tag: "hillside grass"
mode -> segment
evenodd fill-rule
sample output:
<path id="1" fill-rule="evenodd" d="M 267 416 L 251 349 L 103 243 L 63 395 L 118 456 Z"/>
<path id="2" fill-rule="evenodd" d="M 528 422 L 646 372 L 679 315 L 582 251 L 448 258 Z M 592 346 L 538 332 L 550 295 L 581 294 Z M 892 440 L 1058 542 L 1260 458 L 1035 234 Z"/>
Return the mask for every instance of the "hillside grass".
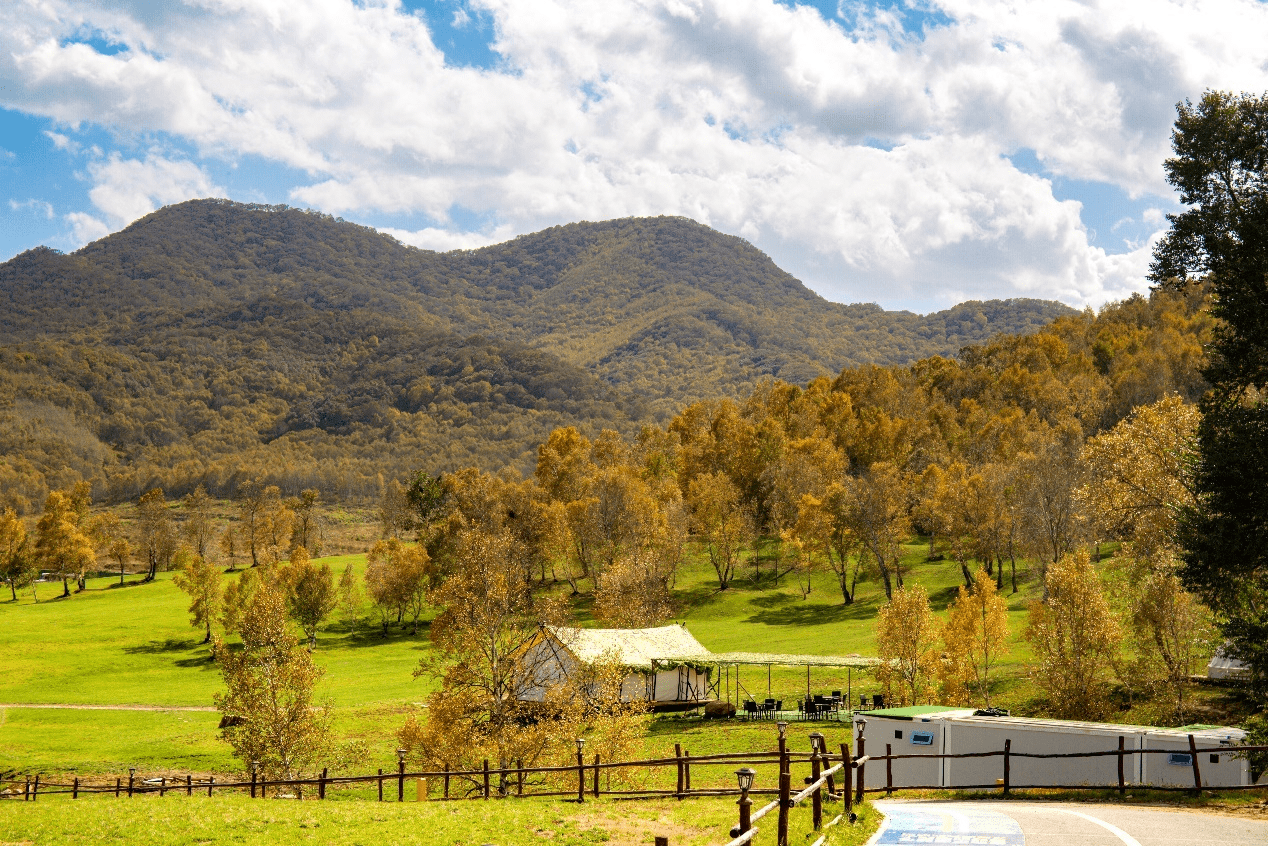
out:
<path id="1" fill-rule="evenodd" d="M 27 590 L 17 602 L 0 602 L 0 706 L 0 731 L 0 762 L 13 770 L 116 775 L 131 765 L 155 775 L 169 772 L 230 773 L 241 767 L 218 736 L 216 712 L 156 710 L 55 710 L 20 706 L 42 704 L 208 708 L 223 684 L 199 631 L 188 626 L 187 599 L 164 572 L 154 583 L 119 586 L 117 577 L 90 578 L 87 591 L 60 600 L 60 584 L 40 584 L 41 602 L 35 603 Z M 832 573 L 819 573 L 804 600 L 792 575 L 775 584 L 769 560 L 760 563 L 760 578 L 747 563 L 726 590 L 718 590 L 714 571 L 704 560 L 691 556 L 681 569 L 676 586 L 679 620 L 709 649 L 828 655 L 875 655 L 875 617 L 885 597 L 873 573 L 860 580 L 857 602 L 845 607 Z M 425 622 L 415 637 L 393 626 L 388 637 L 369 619 L 355 627 L 337 620 L 320 631 L 315 659 L 326 671 L 316 696 L 333 704 L 337 732 L 365 743 L 370 757 L 364 769 L 394 766 L 395 731 L 410 713 L 416 714 L 436 683 L 431 677 L 412 678 L 420 659 L 431 654 Z M 651 721 L 644 746 L 649 755 L 665 754 L 680 742 L 694 754 L 774 747 L 770 723 L 704 722 L 692 716 L 663 715 Z M 1027 603 L 1039 595 L 1034 573 L 1019 565 L 1019 593 L 1008 595 L 1011 651 L 1002 658 L 993 688 L 994 703 L 1024 712 L 1033 708 L 1036 692 L 1024 669 L 1032 654 L 1022 638 Z M 951 561 L 927 561 L 927 544 L 916 538 L 904 548 L 904 578 L 925 585 L 937 614 L 942 616 L 960 584 L 960 569 Z M 790 709 L 807 688 L 805 667 L 742 668 L 739 673 L 740 697 L 781 698 Z M 880 689 L 869 671 L 815 667 L 810 674 L 811 692 L 849 691 L 853 702 Z M 794 749 L 806 745 L 800 735 L 814 727 L 826 731 L 831 749 L 850 738 L 846 723 L 793 726 Z M 337 573 L 349 564 L 363 573 L 364 554 L 324 558 Z M 731 671 L 719 679 L 721 694 L 735 700 L 737 679 Z M 589 596 L 574 598 L 578 620 L 591 625 Z M 1200 696 L 1228 698 L 1220 691 L 1203 691 Z"/>

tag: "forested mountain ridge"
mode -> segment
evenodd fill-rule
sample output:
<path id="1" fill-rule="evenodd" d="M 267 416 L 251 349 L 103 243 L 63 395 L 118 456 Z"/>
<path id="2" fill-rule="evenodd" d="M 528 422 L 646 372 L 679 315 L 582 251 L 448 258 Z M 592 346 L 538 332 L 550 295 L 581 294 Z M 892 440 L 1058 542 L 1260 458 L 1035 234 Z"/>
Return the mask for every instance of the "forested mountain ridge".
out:
<path id="1" fill-rule="evenodd" d="M 561 226 L 482 249 L 441 254 L 407 247 L 373 230 L 307 211 L 193 200 L 163 209 L 68 256 L 39 247 L 0 266 L 0 486 L 6 499 L 35 507 L 46 489 L 93 477 L 99 494 L 124 499 L 158 483 L 175 493 L 200 481 L 225 494 L 245 475 L 274 474 L 290 488 L 311 485 L 348 497 L 371 494 L 380 473 L 392 476 L 417 468 L 532 466 L 535 446 L 557 425 L 632 432 L 644 421 L 668 419 L 687 400 L 742 395 L 766 377 L 801 382 L 858 363 L 898 364 L 934 354 L 947 355 L 1001 332 L 1031 332 L 1071 308 L 1030 300 L 967 304 L 930 316 L 826 302 L 745 242 L 681 218 L 632 219 Z"/>

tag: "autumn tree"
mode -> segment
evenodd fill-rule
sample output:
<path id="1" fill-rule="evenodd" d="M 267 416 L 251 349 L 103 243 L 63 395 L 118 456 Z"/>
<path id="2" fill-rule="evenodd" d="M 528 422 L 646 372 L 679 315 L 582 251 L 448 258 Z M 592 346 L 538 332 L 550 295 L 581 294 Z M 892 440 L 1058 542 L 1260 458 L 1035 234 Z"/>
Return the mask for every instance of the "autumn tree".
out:
<path id="1" fill-rule="evenodd" d="M 213 532 L 212 502 L 204 486 L 200 484 L 194 490 L 183 498 L 182 502 L 185 519 L 181 527 L 181 533 L 189 546 L 198 556 L 204 558 L 208 557 L 208 550 Z"/>
<path id="2" fill-rule="evenodd" d="M 1076 423 L 1068 422 L 1039 442 L 1035 449 L 1021 458 L 1019 470 L 1025 513 L 1023 525 L 1028 546 L 1034 551 L 1039 562 L 1041 578 L 1046 577 L 1047 567 L 1071 552 L 1082 533 L 1083 523 L 1075 492 L 1082 485 L 1084 468 L 1080 459 L 1082 436 Z"/>
<path id="3" fill-rule="evenodd" d="M 34 554 L 39 565 L 60 577 L 63 582 L 63 597 L 70 597 L 69 581 L 74 578 L 78 583 L 84 574 L 95 562 L 95 555 L 91 541 L 81 527 L 81 513 L 76 510 L 75 503 L 69 493 L 61 491 L 51 491 L 46 499 L 43 512 L 37 524 Z"/>
<path id="4" fill-rule="evenodd" d="M 880 607 L 876 627 L 877 655 L 884 661 L 877 669 L 877 676 L 891 697 L 896 690 L 902 702 L 914 705 L 929 701 L 934 692 L 938 662 L 936 647 L 938 631 L 928 600 L 927 592 L 922 585 L 912 584 L 896 590 L 892 599 Z"/>
<path id="5" fill-rule="evenodd" d="M 884 586 L 887 599 L 893 600 L 895 580 L 899 588 L 903 586 L 900 564 L 901 544 L 910 533 L 911 527 L 908 505 L 909 487 L 907 480 L 891 462 L 873 464 L 863 476 L 849 480 L 847 515 L 848 524 L 862 546 L 876 565 Z"/>
<path id="6" fill-rule="evenodd" d="M 256 570 L 246 570 L 235 579 L 230 580 L 224 589 L 220 623 L 226 635 L 238 633 L 243 616 L 261 585 L 262 579 Z"/>
<path id="7" fill-rule="evenodd" d="M 174 584 L 190 597 L 191 602 L 188 610 L 191 618 L 191 626 L 205 628 L 204 644 L 212 642 L 212 623 L 221 607 L 223 593 L 220 570 L 199 555 L 194 554 L 191 559 L 173 578 Z"/>
<path id="8" fill-rule="evenodd" d="M 1137 667 L 1147 679 L 1156 679 L 1172 700 L 1174 719 L 1184 722 L 1185 699 L 1194 675 L 1200 673 L 1214 651 L 1217 632 L 1212 614 L 1195 595 L 1185 590 L 1174 569 L 1155 566 L 1144 568 L 1134 581 L 1130 609 L 1130 629 L 1138 658 Z"/>
<path id="9" fill-rule="evenodd" d="M 25 524 L 13 508 L 7 507 L 0 515 L 0 579 L 7 583 L 11 590 L 12 601 L 17 602 L 17 591 L 33 583 L 38 574 L 36 559 L 28 548 Z"/>
<path id="10" fill-rule="evenodd" d="M 227 525 L 222 532 L 218 543 L 220 551 L 229 562 L 229 572 L 237 570 L 237 560 L 243 552 L 239 542 L 240 536 L 239 530 L 232 525 Z"/>
<path id="11" fill-rule="evenodd" d="M 595 592 L 594 614 L 599 621 L 616 628 L 644 628 L 658 623 L 669 617 L 673 609 L 670 585 L 672 566 L 668 559 L 653 547 L 632 549 L 618 558 L 608 568 L 601 586 Z"/>
<path id="12" fill-rule="evenodd" d="M 726 589 L 735 573 L 744 550 L 752 545 L 755 540 L 754 516 L 742 502 L 739 490 L 725 473 L 707 473 L 699 476 L 690 483 L 687 499 L 690 509 L 693 530 L 705 545 L 710 562 L 714 569 L 721 589 Z"/>
<path id="13" fill-rule="evenodd" d="M 397 479 L 391 479 L 381 485 L 377 514 L 383 538 L 399 538 L 410 526 L 410 505 L 407 491 Z"/>
<path id="14" fill-rule="evenodd" d="M 363 592 L 351 563 L 349 563 L 341 573 L 336 593 L 336 603 L 342 619 L 355 631 L 360 623 L 364 600 Z"/>
<path id="15" fill-rule="evenodd" d="M 577 697 L 550 696 L 546 704 L 525 701 L 521 694 L 550 687 L 540 656 L 543 651 L 530 649 L 543 623 L 560 623 L 565 617 L 565 603 L 547 596 L 535 596 L 512 561 L 510 536 L 463 530 L 455 543 L 459 564 L 449 578 L 430 595 L 432 603 L 441 610 L 430 629 L 435 656 L 423 659 L 414 674 L 440 677 L 440 688 L 428 697 L 428 720 L 410 739 L 410 748 L 428 756 L 432 764 L 457 768 L 485 756 L 496 761 L 501 769 L 522 758 L 527 764 L 549 755 L 551 747 L 578 735 L 560 733 L 561 723 L 549 716 L 566 711 Z M 566 721 L 564 731 L 570 731 L 576 721 Z"/>
<path id="16" fill-rule="evenodd" d="M 213 647 L 227 691 L 215 695 L 215 705 L 224 715 L 236 718 L 227 722 L 223 734 L 243 763 L 259 762 L 265 778 L 271 781 L 295 780 L 314 772 L 321 761 L 328 760 L 333 748 L 330 705 L 314 703 L 314 687 L 324 672 L 315 665 L 309 652 L 301 646 L 287 627 L 286 600 L 281 590 L 262 585 L 246 605 L 237 629 L 242 641 L 241 649 L 234 649 L 217 639 Z"/>
<path id="17" fill-rule="evenodd" d="M 1046 694 L 1055 717 L 1069 719 L 1096 719 L 1104 716 L 1108 708 L 1109 677 L 1121 635 L 1097 573 L 1086 551 L 1081 550 L 1064 557 L 1048 568 L 1046 579 L 1047 601 L 1034 601 L 1030 606 L 1026 637 L 1033 649 L 1037 663 L 1031 669 L 1031 677 Z"/>
<path id="18" fill-rule="evenodd" d="M 389 626 L 393 619 L 400 625 L 407 613 L 411 616 L 413 626 L 412 634 L 417 634 L 419 620 L 426 606 L 429 558 L 425 549 L 418 545 L 407 545 L 394 538 L 376 542 L 368 554 L 365 581 L 367 592 L 378 610 L 383 634 L 387 635 Z"/>
<path id="19" fill-rule="evenodd" d="M 124 582 L 126 564 L 130 558 L 132 550 L 131 542 L 117 514 L 107 511 L 96 515 L 90 520 L 88 534 L 99 556 L 113 559 L 119 571 L 120 585 Z"/>
<path id="20" fill-rule="evenodd" d="M 1008 631 L 1007 606 L 990 575 L 980 568 L 975 571 L 971 589 L 960 586 L 957 597 L 950 607 L 942 631 L 945 653 L 940 674 L 945 699 L 952 701 L 960 700 L 969 693 L 987 708 L 991 708 L 990 675 L 1000 659 L 1008 650 Z"/>
<path id="21" fill-rule="evenodd" d="M 290 562 L 285 569 L 282 579 L 285 585 L 288 611 L 307 637 L 309 649 L 315 648 L 318 628 L 335 608 L 338 600 L 332 569 L 326 562 L 319 567 L 312 563 L 305 548 L 300 545 L 291 554 Z"/>
<path id="22" fill-rule="evenodd" d="M 137 505 L 137 527 L 140 543 L 140 551 L 146 561 L 147 571 L 143 581 L 148 582 L 154 580 L 159 569 L 168 569 L 177 548 L 177 536 L 162 488 L 156 488 L 140 496 Z"/>
<path id="23" fill-rule="evenodd" d="M 292 555 L 296 548 L 302 546 L 313 556 L 320 556 L 323 543 L 320 513 L 318 507 L 320 503 L 320 491 L 316 489 L 304 489 L 299 497 L 289 500 L 288 505 L 294 516 L 291 529 L 290 550 Z"/>

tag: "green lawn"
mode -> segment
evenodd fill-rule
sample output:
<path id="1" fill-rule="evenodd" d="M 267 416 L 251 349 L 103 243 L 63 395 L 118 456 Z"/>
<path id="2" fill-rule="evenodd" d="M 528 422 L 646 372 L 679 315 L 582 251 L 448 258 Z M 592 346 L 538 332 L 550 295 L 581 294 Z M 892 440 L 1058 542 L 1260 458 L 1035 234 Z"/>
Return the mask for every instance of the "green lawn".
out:
<path id="1" fill-rule="evenodd" d="M 18 602 L 0 602 L 0 704 L 87 704 L 209 707 L 222 682 L 199 633 L 188 625 L 187 600 L 164 573 L 154 583 L 117 586 L 117 578 L 90 579 L 87 592 L 55 600 L 58 585 L 41 585 L 42 601 L 34 604 L 28 591 Z M 804 600 L 792 576 L 775 585 L 767 562 L 758 581 L 747 564 L 726 591 L 718 591 L 712 567 L 695 557 L 682 566 L 676 587 L 679 620 L 710 650 L 875 655 L 874 619 L 885 597 L 874 575 L 861 582 L 858 601 L 845 607 L 831 572 L 819 573 Z M 0 765 L 24 771 L 118 773 L 132 765 L 149 772 L 233 772 L 240 766 L 217 736 L 215 713 L 176 711 L 55 710 L 11 707 L 0 709 Z M 371 759 L 365 767 L 393 766 L 394 732 L 434 687 L 431 678 L 414 679 L 411 672 L 429 649 L 426 626 L 415 637 L 396 631 L 386 638 L 370 623 L 352 632 L 345 623 L 334 623 L 320 633 L 315 658 L 327 671 L 318 695 L 333 702 L 338 732 L 366 741 Z M 695 754 L 774 746 L 770 724 L 718 723 L 667 716 L 653 720 L 645 743 L 649 754 L 661 754 L 680 742 Z M 1029 570 L 1021 569 L 1021 592 L 1009 597 L 1012 649 L 1000 665 L 994 691 L 998 705 L 1023 709 L 1035 694 L 1023 670 L 1031 654 L 1022 639 L 1026 603 L 1038 594 Z M 961 576 L 953 561 L 926 562 L 927 545 L 914 542 L 905 548 L 904 576 L 925 586 L 939 615 L 953 598 Z M 744 667 L 738 681 L 743 696 L 783 698 L 789 706 L 807 690 L 805 667 Z M 869 672 L 814 668 L 810 681 L 813 692 L 876 693 L 877 685 Z M 326 558 L 339 572 L 349 562 L 362 571 L 364 555 Z M 825 727 L 832 745 L 848 739 L 845 724 Z M 589 598 L 580 596 L 575 603 L 579 620 L 589 622 Z M 727 673 L 719 682 L 734 697 L 737 680 Z M 794 727 L 794 744 L 801 744 L 802 727 Z"/>
<path id="2" fill-rule="evenodd" d="M 714 846 L 730 839 L 727 829 L 737 821 L 734 798 L 633 802 L 591 801 L 583 804 L 534 799 L 440 803 L 253 800 L 242 796 L 194 797 L 173 795 L 130 799 L 96 796 L 72 801 L 66 796 L 50 796 L 33 803 L 0 801 L 0 843 L 92 845 L 141 841 L 151 846 L 192 846 L 196 844 L 244 844 L 348 846 L 379 846 L 383 844 L 497 844 L 501 846 L 540 846 L 544 841 L 560 846 L 649 846 L 655 836 L 668 836 L 671 846 Z M 841 824 L 827 829 L 832 846 L 857 846 L 874 833 L 880 818 L 869 805 L 863 805 L 856 825 Z M 790 813 L 790 843 L 807 844 L 814 839 L 809 808 L 798 808 Z M 776 843 L 774 815 L 760 822 L 756 843 L 765 846 Z M 826 805 L 825 821 L 839 812 L 839 805 Z"/>

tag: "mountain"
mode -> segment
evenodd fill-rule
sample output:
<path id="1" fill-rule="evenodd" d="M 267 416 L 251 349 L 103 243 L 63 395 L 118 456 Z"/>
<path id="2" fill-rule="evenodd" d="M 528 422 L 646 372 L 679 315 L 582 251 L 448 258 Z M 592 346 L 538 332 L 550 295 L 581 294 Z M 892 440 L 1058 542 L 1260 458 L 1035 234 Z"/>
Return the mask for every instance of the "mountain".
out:
<path id="1" fill-rule="evenodd" d="M 801 382 L 860 363 L 904 363 L 931 355 L 948 356 L 999 333 L 1028 333 L 1073 310 L 1058 303 L 1029 300 L 973 302 L 927 316 L 824 301 L 746 242 L 682 218 L 644 218 L 564 225 L 478 250 L 438 253 L 407 247 L 382 233 L 318 213 L 205 199 L 167 207 L 70 255 L 38 247 L 0 266 L 0 492 L 5 499 L 32 507 L 48 488 L 91 477 L 99 494 L 122 500 L 158 483 L 176 494 L 201 483 L 227 494 L 246 476 L 265 475 L 292 490 L 314 485 L 337 497 L 371 496 L 380 477 L 467 465 L 531 469 L 535 446 L 556 425 L 631 431 L 696 399 L 742 395 L 766 377 Z"/>

